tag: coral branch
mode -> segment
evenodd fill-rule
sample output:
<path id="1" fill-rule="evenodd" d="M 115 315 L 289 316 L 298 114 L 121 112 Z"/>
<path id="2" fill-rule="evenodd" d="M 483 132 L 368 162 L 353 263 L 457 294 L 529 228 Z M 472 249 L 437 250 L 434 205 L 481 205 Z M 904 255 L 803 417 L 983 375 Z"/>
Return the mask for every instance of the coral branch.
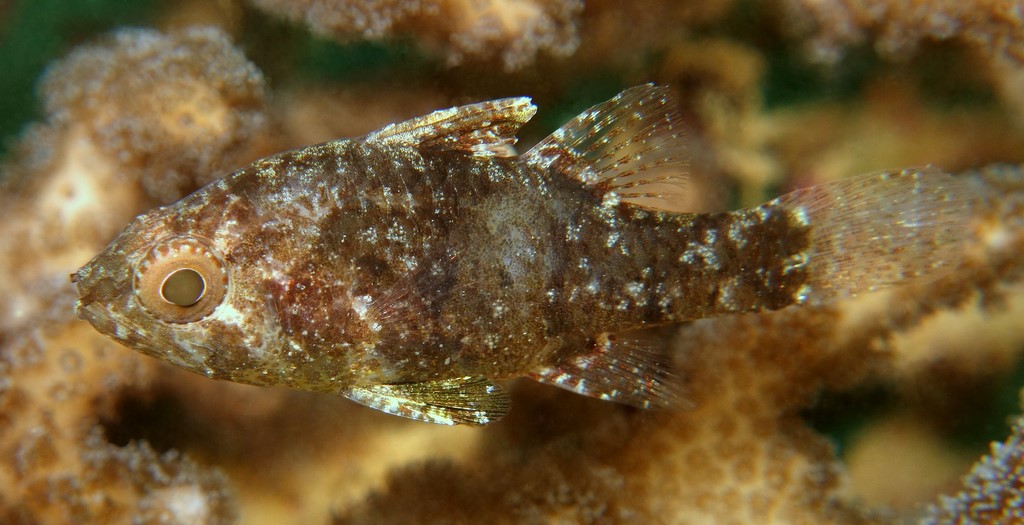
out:
<path id="1" fill-rule="evenodd" d="M 982 458 L 964 479 L 964 489 L 954 496 L 942 496 L 938 504 L 931 506 L 921 523 L 927 525 L 963 523 L 982 524 L 1004 524 L 1024 522 L 1024 419 L 1017 418 L 1013 423 L 1011 436 L 1004 442 L 991 444 L 991 454 Z"/>
<path id="2" fill-rule="evenodd" d="M 75 321 L 71 309 L 74 293 L 66 276 L 106 243 L 131 216 L 159 202 L 175 199 L 237 160 L 262 122 L 262 78 L 219 31 L 207 29 L 168 34 L 136 30 L 121 31 L 101 45 L 83 47 L 52 69 L 44 83 L 50 120 L 33 128 L 21 146 L 19 162 L 6 167 L 0 187 L 0 264 L 4 269 L 0 290 L 0 400 L 0 521 L 7 523 L 154 523 L 234 523 L 238 512 L 226 479 L 215 469 L 201 467 L 175 451 L 159 456 L 147 444 L 114 445 L 106 441 L 99 427 L 102 418 L 115 415 L 120 394 L 131 387 L 144 392 L 154 363 L 129 353 Z"/>
<path id="3" fill-rule="evenodd" d="M 42 82 L 48 113 L 56 124 L 87 123 L 90 137 L 105 155 L 118 161 L 120 169 L 140 179 L 147 194 L 162 203 L 170 202 L 212 180 L 237 164 L 249 139 L 260 131 L 265 123 L 264 109 L 265 89 L 262 74 L 237 51 L 221 31 L 210 28 L 187 30 L 175 35 L 164 35 L 153 31 L 121 30 L 99 44 L 82 47 L 48 71 Z"/>
<path id="4" fill-rule="evenodd" d="M 409 34 L 415 35 L 421 43 L 441 49 L 450 64 L 459 64 L 468 58 L 481 59 L 499 57 L 506 70 L 515 70 L 533 62 L 540 51 L 564 57 L 573 52 L 578 44 L 578 18 L 583 6 L 581 0 L 564 0 L 544 1 L 528 0 L 500 1 L 432 0 L 420 2 L 400 1 L 307 0 L 301 1 L 251 0 L 257 7 L 293 20 L 301 20 L 318 34 L 344 40 L 359 36 L 372 39 Z"/>
<path id="5" fill-rule="evenodd" d="M 897 2 L 886 0 L 785 0 L 785 5 L 798 26 L 808 29 L 811 34 L 814 54 L 819 60 L 832 61 L 842 55 L 841 47 L 862 42 L 874 34 L 874 47 L 880 53 L 889 57 L 904 56 L 914 52 L 923 40 L 961 40 L 994 57 L 1005 57 L 1020 62 L 1024 59 L 1024 13 L 1019 2 L 994 0 L 941 0 L 925 2 Z"/>

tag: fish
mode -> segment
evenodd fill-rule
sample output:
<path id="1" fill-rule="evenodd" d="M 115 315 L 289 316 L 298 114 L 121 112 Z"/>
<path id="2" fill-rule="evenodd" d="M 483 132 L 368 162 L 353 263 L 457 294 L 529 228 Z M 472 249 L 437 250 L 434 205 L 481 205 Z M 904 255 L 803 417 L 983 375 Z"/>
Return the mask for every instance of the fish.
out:
<path id="1" fill-rule="evenodd" d="M 354 138 L 316 144 L 260 159 L 175 202 L 139 215 L 105 249 L 71 276 L 78 292 L 75 314 L 104 334 L 137 351 L 214 379 L 336 394 L 389 414 L 440 424 L 484 425 L 500 419 L 511 407 L 502 381 L 523 376 L 588 396 L 646 409 L 674 409 L 687 406 L 676 356 L 643 336 L 660 327 L 708 317 L 814 306 L 898 284 L 935 278 L 959 264 L 971 212 L 972 190 L 959 179 L 932 166 L 872 173 L 796 190 L 753 208 L 711 213 L 684 213 L 671 208 L 688 186 L 685 132 L 670 88 L 645 83 L 585 111 L 520 155 L 515 134 L 538 110 L 527 97 L 506 98 L 440 110 Z"/>

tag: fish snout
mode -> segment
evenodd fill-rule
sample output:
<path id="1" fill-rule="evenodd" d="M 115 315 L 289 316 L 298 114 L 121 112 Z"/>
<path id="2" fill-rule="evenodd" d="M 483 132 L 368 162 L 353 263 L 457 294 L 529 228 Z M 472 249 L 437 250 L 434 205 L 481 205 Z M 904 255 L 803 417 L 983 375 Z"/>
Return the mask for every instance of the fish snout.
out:
<path id="1" fill-rule="evenodd" d="M 79 318 L 86 319 L 88 306 L 97 304 L 101 307 L 112 305 L 123 292 L 125 287 L 130 287 L 130 276 L 118 276 L 119 271 L 114 273 L 107 271 L 102 267 L 91 262 L 70 275 L 70 280 L 74 285 L 78 293 L 78 300 L 75 307 L 76 314 Z"/>
<path id="2" fill-rule="evenodd" d="M 75 287 L 79 297 L 74 306 L 75 316 L 82 320 L 88 321 L 95 324 L 96 314 L 88 307 L 97 301 L 94 293 L 90 293 L 90 286 L 85 274 L 83 275 L 84 268 L 70 275 L 70 279 Z"/>

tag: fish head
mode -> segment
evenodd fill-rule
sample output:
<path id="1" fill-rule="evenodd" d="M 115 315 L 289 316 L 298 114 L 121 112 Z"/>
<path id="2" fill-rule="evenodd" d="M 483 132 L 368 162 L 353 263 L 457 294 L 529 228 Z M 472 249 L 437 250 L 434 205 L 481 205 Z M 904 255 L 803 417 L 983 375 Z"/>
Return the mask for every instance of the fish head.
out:
<path id="1" fill-rule="evenodd" d="M 217 238 L 215 225 L 192 222 L 189 228 L 183 227 L 181 208 L 173 205 L 153 210 L 136 218 L 109 246 L 71 276 L 80 296 L 75 307 L 77 316 L 93 325 L 98 331 L 140 352 L 210 377 L 247 382 L 245 375 L 257 375 L 260 365 L 253 360 L 253 350 L 264 347 L 262 316 L 246 302 L 245 280 L 234 274 L 224 255 L 231 246 L 211 240 Z"/>

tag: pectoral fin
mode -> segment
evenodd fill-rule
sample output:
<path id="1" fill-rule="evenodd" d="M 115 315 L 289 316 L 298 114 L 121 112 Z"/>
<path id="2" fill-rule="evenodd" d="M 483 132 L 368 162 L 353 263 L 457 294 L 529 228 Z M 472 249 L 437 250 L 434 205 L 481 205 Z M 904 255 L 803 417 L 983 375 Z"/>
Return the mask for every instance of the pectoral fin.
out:
<path id="1" fill-rule="evenodd" d="M 446 425 L 466 424 L 471 425 L 484 425 L 496 421 L 508 412 L 510 404 L 508 396 L 501 388 L 488 379 L 479 377 L 464 377 L 441 380 L 407 383 L 372 385 L 354 388 L 345 394 L 348 398 L 358 403 L 390 414 L 417 420 Z"/>

